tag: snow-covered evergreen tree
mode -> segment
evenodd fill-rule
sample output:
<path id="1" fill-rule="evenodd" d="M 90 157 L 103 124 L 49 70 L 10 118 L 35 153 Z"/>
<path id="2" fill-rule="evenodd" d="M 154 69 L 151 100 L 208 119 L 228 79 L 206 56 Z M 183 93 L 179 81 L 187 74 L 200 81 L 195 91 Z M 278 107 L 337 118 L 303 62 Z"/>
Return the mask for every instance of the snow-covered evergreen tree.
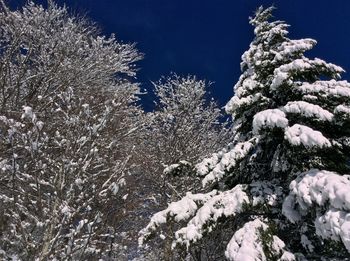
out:
<path id="1" fill-rule="evenodd" d="M 310 39 L 292 40 L 287 37 L 288 25 L 281 21 L 270 21 L 273 8 L 264 9 L 260 7 L 250 22 L 255 28 L 255 37 L 248 50 L 243 54 L 241 63 L 242 75 L 234 88 L 235 95 L 226 106 L 226 111 L 232 115 L 235 124 L 234 141 L 225 148 L 197 165 L 198 172 L 203 178 L 203 184 L 208 189 L 208 193 L 198 194 L 189 193 L 179 201 L 171 203 L 168 208 L 155 214 L 146 228 L 141 231 L 140 244 L 153 233 L 158 226 L 171 220 L 188 222 L 175 233 L 174 246 L 184 246 L 189 248 L 220 227 L 219 224 L 230 221 L 225 233 L 231 232 L 231 239 L 227 242 L 222 242 L 226 259 L 233 260 L 301 260 L 305 258 L 313 260 L 343 260 L 350 255 L 350 179 L 349 173 L 350 141 L 350 83 L 339 80 L 343 69 L 317 58 L 311 59 L 304 56 L 304 52 L 313 48 L 317 41 Z"/>

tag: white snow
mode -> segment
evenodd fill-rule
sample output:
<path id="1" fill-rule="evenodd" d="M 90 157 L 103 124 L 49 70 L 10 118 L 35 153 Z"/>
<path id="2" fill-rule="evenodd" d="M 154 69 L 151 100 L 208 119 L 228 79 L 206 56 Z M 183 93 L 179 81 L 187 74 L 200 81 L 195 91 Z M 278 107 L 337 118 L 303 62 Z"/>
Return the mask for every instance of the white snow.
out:
<path id="1" fill-rule="evenodd" d="M 349 213 L 331 208 L 323 215 L 316 218 L 315 223 L 316 234 L 322 238 L 329 239 L 337 241 L 341 240 L 349 253 L 350 253 L 350 213 Z"/>
<path id="2" fill-rule="evenodd" d="M 243 260 L 246 261 L 259 261 L 257 260 L 263 261 L 267 260 L 263 250 L 263 246 L 259 238 L 259 229 L 267 230 L 268 226 L 258 219 L 247 223 L 240 229 L 236 231 L 226 248 L 225 255 L 228 260 L 237 261 Z"/>
<path id="3" fill-rule="evenodd" d="M 286 129 L 284 138 L 289 141 L 290 144 L 297 146 L 303 145 L 307 148 L 316 147 L 330 147 L 331 145 L 330 141 L 326 138 L 325 138 L 321 132 L 317 131 L 314 130 L 309 127 L 303 125 L 295 124 L 293 126 Z"/>
<path id="4" fill-rule="evenodd" d="M 237 96 L 236 95 L 232 97 L 225 107 L 225 111 L 229 114 L 233 114 L 236 109 L 243 106 L 249 105 L 257 101 L 262 98 L 262 94 L 261 93 L 257 93 L 255 94 L 240 98 Z"/>
<path id="5" fill-rule="evenodd" d="M 182 160 L 180 161 L 179 162 L 179 163 L 169 165 L 164 168 L 163 173 L 166 174 L 171 174 L 174 170 L 178 169 L 181 165 L 185 166 L 183 165 L 191 166 L 191 163 L 187 161 L 183 160 Z"/>
<path id="6" fill-rule="evenodd" d="M 254 80 L 255 75 L 253 75 L 249 77 L 244 79 L 240 78 L 240 79 L 236 85 L 234 86 L 235 94 L 237 97 L 241 97 L 248 94 L 248 92 L 250 92 L 256 89 L 261 87 L 261 85 L 258 81 Z"/>
<path id="7" fill-rule="evenodd" d="M 165 174 L 169 174 L 179 167 L 181 165 L 177 164 L 172 164 L 164 168 L 163 173 Z"/>
<path id="8" fill-rule="evenodd" d="M 286 250 L 278 261 L 295 261 L 296 259 L 295 255 L 290 252 L 287 251 Z"/>
<path id="9" fill-rule="evenodd" d="M 278 109 L 269 109 L 260 112 L 255 115 L 253 121 L 253 133 L 258 134 L 260 130 L 266 127 L 269 128 L 274 128 L 276 127 L 285 129 L 288 125 L 288 121 L 284 112 Z"/>
<path id="10" fill-rule="evenodd" d="M 260 236 L 261 230 L 265 231 L 268 227 L 266 224 L 259 219 L 254 219 L 256 220 L 245 223 L 243 227 L 235 232 L 229 243 L 226 248 L 225 255 L 228 260 L 237 261 L 268 261 L 268 260 L 264 252 L 263 247 Z M 281 256 L 280 261 L 295 261 L 295 256 L 291 253 L 285 250 L 285 243 L 278 237 L 272 234 L 272 239 L 273 239 L 269 248 L 272 254 L 276 256 L 276 257 Z"/>
<path id="11" fill-rule="evenodd" d="M 307 172 L 301 173 L 297 179 L 292 181 L 290 185 L 290 193 L 285 200 L 282 208 L 282 212 L 291 222 L 295 222 L 301 219 L 302 216 L 307 214 L 309 209 L 314 205 L 322 207 L 321 209 L 328 206 L 330 208 L 322 215 L 319 214 L 315 221 L 316 234 L 324 238 L 338 241 L 341 240 L 350 254 L 350 193 L 350 175 L 340 175 L 334 172 L 323 170 L 313 169 Z"/>
<path id="12" fill-rule="evenodd" d="M 23 111 L 24 111 L 22 115 L 21 116 L 22 119 L 29 119 L 34 120 L 35 118 L 35 113 L 34 115 L 32 107 L 28 106 L 23 106 Z"/>
<path id="13" fill-rule="evenodd" d="M 223 216 L 233 216 L 240 212 L 241 212 L 244 203 L 248 203 L 249 199 L 247 195 L 244 191 L 244 187 L 242 185 L 238 185 L 230 190 L 222 192 L 218 192 L 218 194 L 212 197 L 199 208 L 194 217 L 188 222 L 187 226 L 182 228 L 175 233 L 176 239 L 176 243 L 183 244 L 189 247 L 190 243 L 198 240 L 202 238 L 205 229 L 210 230 L 216 223 L 217 219 Z"/>
<path id="14" fill-rule="evenodd" d="M 292 55 L 298 53 L 302 53 L 313 48 L 317 42 L 315 40 L 306 38 L 307 39 L 294 40 L 290 40 L 282 43 L 277 49 L 277 51 L 275 55 L 274 62 L 282 61 L 283 60 L 290 57 Z"/>
<path id="15" fill-rule="evenodd" d="M 296 201 L 302 209 L 306 209 L 314 203 L 320 206 L 322 206 L 327 202 L 334 208 L 345 210 L 350 210 L 350 175 L 338 175 L 337 173 L 324 170 L 313 169 L 309 171 L 301 174 L 300 173 L 301 179 L 293 180 L 290 184 L 291 195 L 293 195 L 296 199 Z"/>
<path id="16" fill-rule="evenodd" d="M 328 111 L 317 105 L 312 104 L 304 101 L 295 101 L 291 102 L 288 102 L 283 108 L 283 110 L 287 113 L 293 113 L 300 114 L 306 117 L 315 118 L 316 118 L 321 121 L 332 121 L 334 116 L 331 112 Z"/>
<path id="17" fill-rule="evenodd" d="M 44 126 L 44 123 L 41 121 L 37 121 L 36 124 L 37 127 L 40 132 L 43 128 Z"/>
<path id="18" fill-rule="evenodd" d="M 317 217 L 315 221 L 315 225 L 316 233 L 317 235 L 322 237 L 323 238 L 339 241 L 340 237 L 339 236 L 341 229 L 342 224 L 345 222 L 345 218 L 347 214 L 346 212 L 332 208 L 331 208 L 323 215 Z"/>
<path id="19" fill-rule="evenodd" d="M 301 219 L 301 215 L 299 211 L 295 209 L 296 205 L 296 199 L 294 195 L 288 195 L 284 200 L 282 207 L 282 214 L 287 217 L 290 222 L 294 223 L 300 220 Z"/>
<path id="20" fill-rule="evenodd" d="M 339 234 L 342 241 L 348 252 L 350 253 L 350 214 L 348 213 L 345 218 L 345 220 L 343 224 L 341 225 L 341 229 L 340 234 Z"/>
<path id="21" fill-rule="evenodd" d="M 224 152 L 220 152 L 218 153 L 213 153 L 211 157 L 203 159 L 202 161 L 195 166 L 197 171 L 198 175 L 203 176 L 207 175 L 211 170 L 213 170 L 216 165 L 220 160 Z M 225 151 L 226 153 L 226 150 Z"/>
<path id="22" fill-rule="evenodd" d="M 316 67 L 325 67 L 330 71 L 334 72 L 335 74 L 339 74 L 345 71 L 340 67 L 330 63 L 326 63 L 326 62 L 322 60 L 317 58 L 312 60 L 305 58 L 302 59 L 297 59 L 287 64 L 282 65 L 274 70 L 274 77 L 271 84 L 270 89 L 273 91 L 277 89 L 280 86 L 285 83 L 291 84 L 292 82 L 290 78 L 293 74 L 293 73 L 297 71 L 300 72 L 304 72 Z"/>
<path id="23" fill-rule="evenodd" d="M 64 205 L 61 210 L 61 213 L 65 215 L 70 216 L 71 212 L 71 209 L 68 207 L 70 206 Z"/>
<path id="24" fill-rule="evenodd" d="M 195 214 L 200 204 L 204 204 L 206 202 L 211 198 L 217 194 L 216 189 L 206 194 L 200 194 L 202 193 L 197 194 L 187 193 L 181 200 L 176 202 L 172 202 L 165 210 L 158 212 L 153 215 L 149 223 L 145 228 L 140 231 L 140 236 L 138 241 L 140 246 L 142 246 L 144 242 L 145 238 L 146 238 L 160 225 L 166 223 L 168 217 L 173 217 L 177 221 L 188 219 Z"/>
<path id="25" fill-rule="evenodd" d="M 339 105 L 334 109 L 334 113 L 337 114 L 346 114 L 348 117 L 350 114 L 350 107 L 348 106 L 343 105 Z"/>
<path id="26" fill-rule="evenodd" d="M 326 98 L 330 96 L 341 97 L 350 97 L 350 83 L 346 81 L 341 81 L 331 80 L 329 81 L 317 81 L 313 83 L 302 83 L 302 85 L 297 87 L 297 89 L 302 91 L 302 93 L 307 94 L 315 94 L 326 97 Z"/>
<path id="27" fill-rule="evenodd" d="M 255 139 L 251 140 L 237 143 L 232 149 L 227 152 L 215 154 L 212 158 L 212 160 L 206 159 L 200 163 L 196 167 L 199 171 L 202 176 L 206 171 L 210 171 L 204 178 L 202 181 L 202 185 L 205 186 L 210 182 L 219 181 L 224 176 L 225 172 L 236 166 L 237 162 L 245 157 L 251 150 L 254 147 Z M 214 162 L 216 164 L 214 167 Z"/>

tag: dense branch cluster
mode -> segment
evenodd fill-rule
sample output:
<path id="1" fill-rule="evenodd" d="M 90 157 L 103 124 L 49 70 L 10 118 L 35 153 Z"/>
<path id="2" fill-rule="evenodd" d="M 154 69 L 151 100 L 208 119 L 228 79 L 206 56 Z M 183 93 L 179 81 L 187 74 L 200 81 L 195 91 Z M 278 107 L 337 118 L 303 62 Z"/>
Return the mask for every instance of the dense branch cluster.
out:
<path id="1" fill-rule="evenodd" d="M 136 73 L 133 63 L 142 58 L 132 45 L 118 43 L 114 37 L 106 38 L 97 35 L 94 28 L 82 19 L 70 17 L 65 8 L 50 6 L 47 10 L 30 2 L 22 11 L 11 11 L 7 9 L 0 13 L 0 42 L 1 46 L 0 65 L 0 101 L 1 105 L 0 142 L 1 151 L 0 158 L 1 215 L 0 252 L 1 258 L 17 258 L 28 260 L 36 257 L 41 259 L 64 258 L 83 259 L 94 256 L 109 256 L 118 246 L 114 239 L 120 205 L 115 203 L 119 200 L 118 191 L 124 184 L 131 155 L 128 143 L 124 141 L 132 137 L 132 130 L 137 126 L 138 108 L 133 105 L 137 98 L 138 86 L 130 82 L 126 76 L 132 76 Z"/>

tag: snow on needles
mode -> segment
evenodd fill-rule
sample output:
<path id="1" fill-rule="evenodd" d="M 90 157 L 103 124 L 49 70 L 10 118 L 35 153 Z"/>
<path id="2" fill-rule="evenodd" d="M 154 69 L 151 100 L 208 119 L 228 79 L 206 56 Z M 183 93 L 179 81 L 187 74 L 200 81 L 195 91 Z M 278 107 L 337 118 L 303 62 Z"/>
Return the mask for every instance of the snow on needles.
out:
<path id="1" fill-rule="evenodd" d="M 237 261 L 243 260 L 246 261 L 264 261 L 268 260 L 265 254 L 263 249 L 263 245 L 261 241 L 261 232 L 266 230 L 268 227 L 265 223 L 258 219 L 256 219 L 253 221 L 247 222 L 241 229 L 237 230 L 227 246 L 225 253 L 225 255 L 228 260 Z M 285 244 L 281 239 L 273 235 L 271 243 L 271 253 L 277 256 L 282 256 L 277 260 L 284 261 L 291 261 L 295 260 L 295 256 L 291 253 L 284 250 Z"/>
<path id="2" fill-rule="evenodd" d="M 238 108 L 247 105 L 249 105 L 257 101 L 262 98 L 262 94 L 260 93 L 256 93 L 258 94 L 250 95 L 240 98 L 237 96 L 236 95 L 232 97 L 225 107 L 225 111 L 229 114 L 234 114 L 237 109 Z"/>
<path id="3" fill-rule="evenodd" d="M 277 51 L 274 60 L 276 62 L 283 60 L 287 57 L 293 55 L 297 53 L 304 52 L 311 49 L 315 46 L 317 42 L 313 39 L 309 39 L 305 38 L 307 39 L 294 40 L 290 40 L 281 44 L 282 45 L 277 48 Z"/>
<path id="4" fill-rule="evenodd" d="M 284 112 L 278 109 L 267 109 L 269 110 L 262 111 L 258 113 L 254 116 L 253 123 L 253 133 L 258 134 L 260 129 L 264 128 L 262 127 L 275 128 L 273 127 L 286 128 L 288 125 L 288 121 Z"/>
<path id="5" fill-rule="evenodd" d="M 218 193 L 214 190 L 206 194 L 193 194 L 189 192 L 180 200 L 176 202 L 172 202 L 165 210 L 158 212 L 152 216 L 151 220 L 147 226 L 140 231 L 139 244 L 141 247 L 143 244 L 145 239 L 151 235 L 154 230 L 160 225 L 166 223 L 168 217 L 174 217 L 175 221 L 179 221 L 183 220 L 188 219 L 196 213 L 199 204 L 203 204 Z"/>
<path id="6" fill-rule="evenodd" d="M 290 144 L 297 146 L 303 145 L 307 148 L 318 147 L 322 148 L 323 147 L 330 147 L 331 145 L 330 141 L 322 135 L 322 133 L 314 130 L 309 127 L 302 125 L 298 124 L 294 124 L 293 126 L 286 129 L 285 134 L 285 139 L 289 141 Z"/>
<path id="7" fill-rule="evenodd" d="M 222 216 L 232 216 L 238 213 L 242 210 L 244 203 L 250 203 L 247 195 L 244 191 L 244 186 L 239 185 L 229 191 L 221 192 L 214 190 L 207 194 L 193 194 L 189 193 L 181 200 L 170 204 L 167 209 L 157 213 L 152 217 L 150 223 L 140 232 L 139 245 L 142 246 L 146 238 L 150 236 L 155 229 L 160 225 L 166 222 L 168 217 L 174 217 L 175 221 L 186 220 L 193 216 L 193 218 L 188 222 L 187 226 L 182 228 L 175 233 L 176 239 L 175 244 L 183 244 L 189 247 L 190 243 L 198 240 L 202 238 L 202 234 L 209 222 L 216 225 L 215 221 Z"/>
<path id="8" fill-rule="evenodd" d="M 313 169 L 309 171 L 300 174 L 301 178 L 292 181 L 290 185 L 291 195 L 295 197 L 296 201 L 300 207 L 300 208 L 304 210 L 309 208 L 314 203 L 321 206 L 328 202 L 334 208 L 350 211 L 350 175 L 338 175 L 337 173 L 324 170 Z"/>
<path id="9" fill-rule="evenodd" d="M 328 98 L 329 96 L 334 97 L 350 97 L 350 83 L 346 81 L 337 81 L 333 79 L 334 80 L 326 81 L 317 81 L 313 83 L 302 83 L 302 85 L 297 87 L 298 90 L 302 91 L 302 93 L 307 94 L 316 94 Z"/>
<path id="10" fill-rule="evenodd" d="M 316 118 L 321 121 L 332 121 L 334 116 L 332 113 L 324 109 L 317 105 L 312 104 L 304 101 L 295 101 L 291 102 L 288 102 L 283 108 L 285 112 L 290 113 L 297 113 L 310 118 Z"/>
<path id="11" fill-rule="evenodd" d="M 337 241 L 341 240 L 349 253 L 350 253 L 350 213 L 332 208 L 323 215 L 316 218 L 315 223 L 316 234 L 322 237 L 322 238 L 329 239 Z"/>
<path id="12" fill-rule="evenodd" d="M 338 175 L 337 173 L 324 170 L 313 169 L 307 172 L 301 173 L 298 179 L 292 181 L 290 185 L 290 193 L 283 203 L 282 212 L 291 222 L 296 222 L 300 220 L 302 216 L 307 214 L 308 210 L 315 204 L 323 208 L 325 205 L 329 205 L 329 209 L 322 215 L 319 214 L 315 221 L 316 234 L 324 238 L 335 240 L 341 240 L 350 254 L 350 176 L 348 175 Z"/>
<path id="13" fill-rule="evenodd" d="M 256 220 L 246 223 L 241 229 L 237 230 L 227 246 L 225 253 L 226 258 L 230 260 L 243 260 L 247 261 L 266 260 L 266 257 L 263 250 L 263 246 L 259 238 L 259 229 L 266 230 L 268 226 L 262 222 L 258 218 Z"/>
<path id="14" fill-rule="evenodd" d="M 294 72 L 301 72 L 310 70 L 316 67 L 325 67 L 331 73 L 339 77 L 340 72 L 341 73 L 345 71 L 340 67 L 330 63 L 326 63 L 326 62 L 320 59 L 316 58 L 312 60 L 305 58 L 301 59 L 297 59 L 287 64 L 282 65 L 274 70 L 274 77 L 271 84 L 270 89 L 275 90 L 280 86 L 287 82 L 288 84 L 292 82 L 290 78 Z"/>
<path id="15" fill-rule="evenodd" d="M 334 113 L 337 114 L 344 114 L 348 116 L 349 114 L 350 116 L 350 107 L 348 106 L 343 105 L 339 105 L 334 109 Z"/>
<path id="16" fill-rule="evenodd" d="M 245 157 L 251 150 L 254 146 L 256 139 L 251 140 L 237 143 L 232 149 L 227 152 L 224 150 L 221 152 L 213 154 L 211 158 L 204 159 L 202 162 L 196 165 L 196 168 L 200 176 L 206 175 L 202 181 L 203 188 L 209 183 L 214 181 L 218 181 L 223 178 L 224 174 L 230 169 L 234 167 L 237 163 L 239 161 Z"/>
<path id="17" fill-rule="evenodd" d="M 245 203 L 249 203 L 249 199 L 247 195 L 244 191 L 244 185 L 238 185 L 230 190 L 222 192 L 218 192 L 218 194 L 209 199 L 201 208 L 199 208 L 196 214 L 188 223 L 186 227 L 182 228 L 175 233 L 176 239 L 176 243 L 184 244 L 189 248 L 190 243 L 198 240 L 202 238 L 204 230 L 208 229 L 207 225 L 211 224 L 215 225 L 218 218 L 225 216 L 225 217 L 232 216 L 242 211 L 243 206 Z M 209 231 L 211 229 L 209 226 Z"/>

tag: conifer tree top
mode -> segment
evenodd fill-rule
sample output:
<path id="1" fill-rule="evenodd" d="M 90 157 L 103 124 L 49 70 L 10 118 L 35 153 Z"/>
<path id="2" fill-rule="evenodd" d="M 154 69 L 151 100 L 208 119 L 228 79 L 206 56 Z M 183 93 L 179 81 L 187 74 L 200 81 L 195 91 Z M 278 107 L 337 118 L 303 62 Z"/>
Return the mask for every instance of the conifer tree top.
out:
<path id="1" fill-rule="evenodd" d="M 160 224 L 166 222 L 166 216 L 173 216 L 176 221 L 189 220 L 186 226 L 176 232 L 174 244 L 183 244 L 190 248 L 192 243 L 202 240 L 205 235 L 218 228 L 218 223 L 223 220 L 231 220 L 230 228 L 234 230 L 224 255 L 230 260 L 301 260 L 305 257 L 311 259 L 348 257 L 350 250 L 350 199 L 344 191 L 350 191 L 349 175 L 350 145 L 350 83 L 339 80 L 344 70 L 340 67 L 317 58 L 310 59 L 303 54 L 317 45 L 314 39 L 293 40 L 288 38 L 288 25 L 281 21 L 268 21 L 272 16 L 273 6 L 266 9 L 260 7 L 250 22 L 255 28 L 255 37 L 249 48 L 242 56 L 242 74 L 234 87 L 234 95 L 226 106 L 226 111 L 232 115 L 235 124 L 234 141 L 226 147 L 197 165 L 198 174 L 203 177 L 203 185 L 210 190 L 210 186 L 217 188 L 205 194 L 189 194 L 179 202 L 174 202 L 165 210 L 156 214 L 142 234 L 146 236 Z"/>

